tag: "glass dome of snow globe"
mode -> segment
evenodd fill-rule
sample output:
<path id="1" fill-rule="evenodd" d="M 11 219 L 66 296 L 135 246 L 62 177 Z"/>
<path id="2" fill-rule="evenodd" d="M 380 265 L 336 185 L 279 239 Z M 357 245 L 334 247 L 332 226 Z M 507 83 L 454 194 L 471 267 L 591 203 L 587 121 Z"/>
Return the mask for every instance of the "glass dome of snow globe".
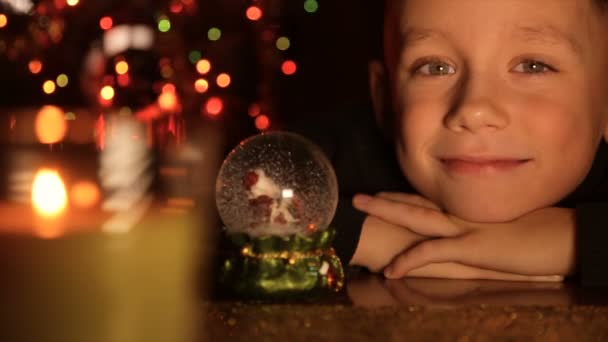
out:
<path id="1" fill-rule="evenodd" d="M 299 135 L 285 132 L 272 132 L 253 136 L 243 141 L 231 151 L 224 161 L 218 175 L 216 186 L 216 204 L 227 233 L 245 233 L 251 237 L 272 236 L 309 235 L 327 229 L 335 213 L 338 200 L 338 191 L 335 173 L 328 159 L 319 147 L 307 139 Z"/>

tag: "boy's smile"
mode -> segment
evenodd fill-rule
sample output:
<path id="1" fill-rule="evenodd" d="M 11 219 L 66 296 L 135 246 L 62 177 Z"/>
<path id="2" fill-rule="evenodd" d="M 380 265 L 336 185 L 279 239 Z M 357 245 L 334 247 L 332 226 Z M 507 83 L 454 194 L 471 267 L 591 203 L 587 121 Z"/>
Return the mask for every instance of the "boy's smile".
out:
<path id="1" fill-rule="evenodd" d="M 450 213 L 470 221 L 496 222 L 511 220 L 536 209 L 554 204 L 574 190 L 583 181 L 591 166 L 599 143 L 606 132 L 608 109 L 608 64 L 607 19 L 590 1 L 572 0 L 409 0 L 393 2 L 388 18 L 386 38 L 386 72 L 376 65 L 371 67 L 372 87 L 381 88 L 384 83 L 387 91 L 372 90 L 376 104 L 383 102 L 379 94 L 388 93 L 392 104 L 385 112 L 392 110 L 396 117 L 398 158 L 404 174 L 418 191 Z"/>

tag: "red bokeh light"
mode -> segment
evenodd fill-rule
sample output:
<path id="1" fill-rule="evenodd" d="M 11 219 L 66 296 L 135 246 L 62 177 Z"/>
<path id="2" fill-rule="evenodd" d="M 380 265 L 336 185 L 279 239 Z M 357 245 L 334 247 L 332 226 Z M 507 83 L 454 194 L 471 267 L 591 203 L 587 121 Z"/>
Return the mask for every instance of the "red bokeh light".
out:
<path id="1" fill-rule="evenodd" d="M 265 130 L 269 128 L 270 126 L 270 119 L 265 115 L 260 115 L 256 118 L 255 123 L 255 125 L 258 130 Z"/>
<path id="2" fill-rule="evenodd" d="M 207 101 L 205 105 L 205 110 L 209 115 L 216 116 L 220 114 L 222 112 L 223 108 L 223 102 L 220 98 L 216 97 L 212 97 L 207 100 Z"/>
<path id="3" fill-rule="evenodd" d="M 256 21 L 260 19 L 262 17 L 263 13 L 263 12 L 259 7 L 255 6 L 250 6 L 246 11 L 246 15 L 249 20 Z"/>
<path id="4" fill-rule="evenodd" d="M 283 62 L 281 68 L 282 72 L 286 75 L 294 75 L 297 70 L 297 65 L 294 61 L 288 60 Z"/>
<path id="5" fill-rule="evenodd" d="M 106 16 L 101 18 L 99 24 L 101 29 L 106 30 L 108 30 L 112 28 L 113 26 L 113 19 L 110 17 Z"/>

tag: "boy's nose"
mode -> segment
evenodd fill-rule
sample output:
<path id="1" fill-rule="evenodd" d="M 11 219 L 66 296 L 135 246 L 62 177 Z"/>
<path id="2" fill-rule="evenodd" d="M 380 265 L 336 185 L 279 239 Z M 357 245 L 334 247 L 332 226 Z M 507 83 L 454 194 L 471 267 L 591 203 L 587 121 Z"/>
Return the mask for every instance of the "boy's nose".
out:
<path id="1" fill-rule="evenodd" d="M 476 133 L 483 130 L 499 130 L 505 128 L 509 123 L 509 118 L 492 100 L 486 97 L 477 97 L 476 99 L 466 98 L 447 115 L 445 119 L 445 124 L 447 128 L 455 132 L 467 132 Z"/>

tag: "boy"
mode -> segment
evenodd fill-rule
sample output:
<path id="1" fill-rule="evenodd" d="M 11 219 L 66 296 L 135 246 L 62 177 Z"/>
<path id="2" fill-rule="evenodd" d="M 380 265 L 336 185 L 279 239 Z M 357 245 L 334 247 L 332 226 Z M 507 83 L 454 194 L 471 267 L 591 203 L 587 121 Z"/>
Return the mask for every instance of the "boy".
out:
<path id="1" fill-rule="evenodd" d="M 345 261 L 384 273 L 389 278 L 408 276 L 553 281 L 576 275 L 587 285 L 608 285 L 608 247 L 608 228 L 602 215 L 608 208 L 607 150 L 604 140 L 608 138 L 608 14 L 605 1 L 591 0 L 388 0 L 385 14 L 384 59 L 370 64 L 371 93 L 377 120 L 394 144 L 399 168 L 413 189 L 400 185 L 394 187 L 378 176 L 379 188 L 394 192 L 355 196 L 351 204 L 363 214 L 357 214 L 348 203 L 349 192 L 358 191 L 348 180 L 368 176 L 365 171 L 353 178 L 353 170 L 340 165 L 340 153 L 329 152 L 334 161 L 343 194 L 334 222 L 339 232 L 338 251 Z M 358 192 L 371 193 L 363 186 Z"/>

